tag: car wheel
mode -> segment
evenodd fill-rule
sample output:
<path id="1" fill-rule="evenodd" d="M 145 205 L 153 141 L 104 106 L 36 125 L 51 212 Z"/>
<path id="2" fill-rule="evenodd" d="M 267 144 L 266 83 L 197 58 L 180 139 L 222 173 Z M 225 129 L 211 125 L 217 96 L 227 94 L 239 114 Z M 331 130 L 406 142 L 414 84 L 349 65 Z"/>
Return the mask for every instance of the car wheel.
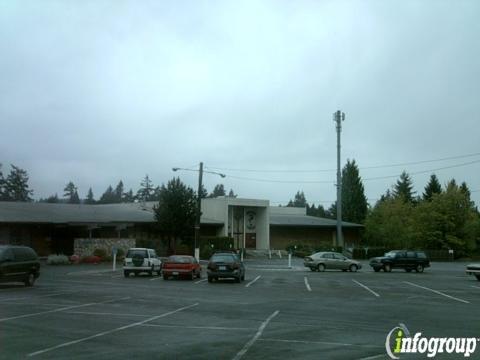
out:
<path id="1" fill-rule="evenodd" d="M 164 280 L 168 280 L 168 275 L 164 274 L 163 277 Z"/>
<path id="2" fill-rule="evenodd" d="M 213 277 L 209 276 L 208 277 L 208 282 L 211 283 L 213 282 Z"/>
<path id="3" fill-rule="evenodd" d="M 193 280 L 194 280 L 196 276 L 195 277 L 195 272 L 194 269 L 190 275 L 190 279 Z"/>
<path id="4" fill-rule="evenodd" d="M 415 271 L 418 273 L 422 273 L 424 270 L 424 266 L 420 264 L 416 266 Z"/>
<path id="5" fill-rule="evenodd" d="M 151 276 L 154 276 L 154 266 L 152 265 L 151 270 L 147 273 Z"/>
<path id="6" fill-rule="evenodd" d="M 317 266 L 317 270 L 320 272 L 326 271 L 325 270 L 325 266 L 324 264 L 320 264 Z"/>
<path id="7" fill-rule="evenodd" d="M 124 271 L 124 277 L 129 277 L 130 273 L 128 271 Z"/>
<path id="8" fill-rule="evenodd" d="M 404 270 L 408 273 L 410 273 L 412 270 L 413 269 L 407 268 Z"/>
<path id="9" fill-rule="evenodd" d="M 353 264 L 349 267 L 350 272 L 357 272 L 358 268 L 357 265 Z"/>
<path id="10" fill-rule="evenodd" d="M 137 272 L 136 270 L 134 273 L 134 276 L 138 276 L 139 274 L 138 270 Z"/>
<path id="11" fill-rule="evenodd" d="M 348 270 L 346 269 L 342 269 L 341 268 L 342 272 L 346 272 Z"/>
<path id="12" fill-rule="evenodd" d="M 241 277 L 241 281 L 244 281 L 245 279 L 245 275 L 244 273 Z M 479 280 L 480 280 L 480 279 L 479 278 Z"/>
<path id="13" fill-rule="evenodd" d="M 241 276 L 239 276 L 235 278 L 235 282 L 238 283 L 242 282 L 241 281 Z"/>
<path id="14" fill-rule="evenodd" d="M 29 273 L 25 279 L 24 283 L 25 285 L 30 287 L 34 285 L 35 279 L 35 274 L 33 273 Z"/>
<path id="15" fill-rule="evenodd" d="M 476 277 L 479 282 L 480 280 L 480 275 L 478 274 L 476 274 L 475 277 Z"/>
<path id="16" fill-rule="evenodd" d="M 315 269 L 317 268 L 312 267 L 309 268 L 312 272 L 317 270 Z"/>
<path id="17" fill-rule="evenodd" d="M 384 267 L 384 272 L 390 272 L 392 271 L 391 266 L 390 264 L 385 264 Z"/>
<path id="18" fill-rule="evenodd" d="M 381 268 L 377 267 L 375 267 L 373 268 L 375 272 L 379 272 Z"/>
<path id="19" fill-rule="evenodd" d="M 202 277 L 201 270 L 199 270 L 197 276 L 198 279 L 201 279 Z"/>

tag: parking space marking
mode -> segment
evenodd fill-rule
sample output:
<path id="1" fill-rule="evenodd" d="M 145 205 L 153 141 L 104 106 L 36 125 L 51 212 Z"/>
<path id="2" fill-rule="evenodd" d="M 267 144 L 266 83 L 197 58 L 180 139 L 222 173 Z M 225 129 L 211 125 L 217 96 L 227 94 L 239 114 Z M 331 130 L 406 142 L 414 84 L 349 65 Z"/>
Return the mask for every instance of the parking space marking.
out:
<path id="1" fill-rule="evenodd" d="M 297 340 L 279 339 L 267 338 L 263 338 L 258 341 L 275 342 L 296 343 L 305 344 L 309 344 L 330 345 L 348 347 L 357 347 L 378 348 L 383 348 L 382 346 L 365 344 L 361 344 L 343 343 L 335 342 L 313 341 Z"/>
<path id="2" fill-rule="evenodd" d="M 380 297 L 380 295 L 365 285 L 353 279 L 351 280 L 354 282 L 371 293 L 377 297 Z"/>
<path id="3" fill-rule="evenodd" d="M 153 277 L 150 279 L 149 280 L 149 281 L 153 281 L 158 280 L 163 278 L 160 276 L 156 276 L 158 277 Z"/>
<path id="4" fill-rule="evenodd" d="M 253 338 L 248 341 L 244 346 L 236 355 L 233 359 L 234 360 L 238 360 L 242 358 L 253 344 L 255 343 L 262 334 L 264 330 L 271 320 L 279 314 L 279 310 L 277 310 L 273 313 L 261 324 Z"/>
<path id="5" fill-rule="evenodd" d="M 124 298 L 108 300 L 108 301 L 90 303 L 78 305 L 63 307 L 52 310 L 34 313 L 27 314 L 11 317 L 5 318 L 1 318 L 0 321 L 1 322 L 23 318 L 31 317 L 36 316 L 52 313 L 59 312 L 71 309 L 90 306 L 95 305 L 102 304 L 129 299 L 131 298 L 129 297 L 124 297 Z"/>
<path id="6" fill-rule="evenodd" d="M 312 291 L 312 290 L 309 284 L 307 277 L 304 277 L 304 282 L 306 287 L 308 291 Z"/>
<path id="7" fill-rule="evenodd" d="M 250 287 L 250 285 L 251 285 L 257 281 L 257 280 L 262 276 L 260 275 L 258 276 L 254 279 L 245 285 L 245 287 Z"/>
<path id="8" fill-rule="evenodd" d="M 454 297 L 439 291 L 415 284 L 410 282 L 405 281 L 403 282 L 412 286 L 424 289 L 443 296 L 460 302 L 469 304 L 470 303 L 469 301 Z"/>
<path id="9" fill-rule="evenodd" d="M 139 322 L 137 322 L 127 325 L 113 329 L 95 334 L 90 336 L 75 340 L 64 343 L 51 347 L 47 348 L 31 353 L 26 356 L 33 357 L 39 355 L 61 348 L 76 344 L 96 338 L 107 335 L 134 327 L 142 325 L 147 323 L 176 313 L 185 310 L 189 309 L 198 305 L 200 303 L 196 303 L 191 305 L 179 308 L 175 310 L 158 315 L 149 318 Z"/>
<path id="10" fill-rule="evenodd" d="M 174 325 L 152 324 L 144 324 L 140 326 L 151 327 L 172 328 L 191 329 L 212 330 L 219 330 L 223 331 L 227 330 L 254 330 L 254 328 L 234 327 L 227 327 L 205 326 L 194 326 Z"/>
<path id="11" fill-rule="evenodd" d="M 24 297 L 8 298 L 0 299 L 1 302 L 6 301 L 18 300 L 31 299 L 41 298 L 46 297 L 50 297 L 67 294 L 71 294 L 73 293 L 80 292 L 77 290 L 75 291 L 67 291 L 54 293 L 45 295 L 41 295 L 28 297 Z"/>
<path id="12" fill-rule="evenodd" d="M 93 312 L 73 311 L 67 311 L 64 313 L 71 314 L 89 315 L 98 316 L 120 316 L 139 317 L 148 317 L 152 315 L 131 314 L 129 312 L 128 314 L 122 313 L 118 313 L 98 312 Z"/>
<path id="13" fill-rule="evenodd" d="M 206 281 L 209 279 L 201 279 L 203 280 L 196 281 L 195 284 L 198 284 Z"/>
<path id="14" fill-rule="evenodd" d="M 475 288 L 480 289 L 480 286 L 475 286 L 471 285 L 472 288 Z"/>

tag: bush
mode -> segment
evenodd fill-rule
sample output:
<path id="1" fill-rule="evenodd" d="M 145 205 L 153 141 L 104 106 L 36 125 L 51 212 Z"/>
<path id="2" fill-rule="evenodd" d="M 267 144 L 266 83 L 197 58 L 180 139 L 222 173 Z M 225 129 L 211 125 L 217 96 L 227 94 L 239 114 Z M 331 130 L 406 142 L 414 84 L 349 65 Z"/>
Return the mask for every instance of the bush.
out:
<path id="1" fill-rule="evenodd" d="M 101 258 L 105 258 L 107 255 L 107 251 L 105 249 L 101 248 L 98 248 L 94 250 L 93 255 L 94 256 L 96 256 Z"/>
<path id="2" fill-rule="evenodd" d="M 66 265 L 70 264 L 69 258 L 65 255 L 61 254 L 62 255 L 49 255 L 47 259 L 47 265 Z"/>
<path id="3" fill-rule="evenodd" d="M 82 257 L 81 262 L 91 264 L 97 264 L 101 262 L 101 258 L 98 256 L 93 255 L 91 256 Z"/>
<path id="4" fill-rule="evenodd" d="M 122 248 L 117 248 L 117 254 L 116 256 L 117 260 L 122 260 L 125 256 L 125 250 Z"/>
<path id="5" fill-rule="evenodd" d="M 199 246 L 200 250 L 200 258 L 204 259 L 208 259 L 212 256 L 214 252 L 224 250 L 235 250 L 234 243 L 233 239 L 229 237 L 201 237 Z"/>

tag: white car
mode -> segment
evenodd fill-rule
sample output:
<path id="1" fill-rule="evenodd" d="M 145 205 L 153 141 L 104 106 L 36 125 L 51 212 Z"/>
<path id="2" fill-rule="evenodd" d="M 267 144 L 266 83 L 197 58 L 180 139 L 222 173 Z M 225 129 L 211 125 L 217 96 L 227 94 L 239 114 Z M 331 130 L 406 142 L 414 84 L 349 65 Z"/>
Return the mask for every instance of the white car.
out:
<path id="1" fill-rule="evenodd" d="M 160 275 L 162 263 L 156 253 L 154 249 L 144 248 L 130 248 L 125 256 L 123 268 L 124 274 L 125 277 L 129 277 L 132 272 L 136 277 L 139 273 L 145 272 L 152 276 L 155 272 Z"/>
<path id="2" fill-rule="evenodd" d="M 474 275 L 480 282 L 480 263 L 476 263 L 478 264 L 471 264 L 467 265 L 466 272 L 467 274 L 472 275 Z"/>

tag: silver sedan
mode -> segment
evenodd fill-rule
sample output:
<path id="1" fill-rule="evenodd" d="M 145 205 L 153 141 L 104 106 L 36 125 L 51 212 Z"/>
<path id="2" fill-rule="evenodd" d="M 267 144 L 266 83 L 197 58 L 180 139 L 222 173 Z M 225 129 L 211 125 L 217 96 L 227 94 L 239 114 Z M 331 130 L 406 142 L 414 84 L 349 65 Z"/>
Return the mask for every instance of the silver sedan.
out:
<path id="1" fill-rule="evenodd" d="M 357 261 L 350 259 L 339 253 L 333 252 L 319 252 L 304 258 L 304 266 L 310 268 L 311 271 L 318 271 L 322 272 L 328 269 L 336 269 L 338 270 L 355 272 L 359 269 L 361 269 L 361 264 Z"/>

